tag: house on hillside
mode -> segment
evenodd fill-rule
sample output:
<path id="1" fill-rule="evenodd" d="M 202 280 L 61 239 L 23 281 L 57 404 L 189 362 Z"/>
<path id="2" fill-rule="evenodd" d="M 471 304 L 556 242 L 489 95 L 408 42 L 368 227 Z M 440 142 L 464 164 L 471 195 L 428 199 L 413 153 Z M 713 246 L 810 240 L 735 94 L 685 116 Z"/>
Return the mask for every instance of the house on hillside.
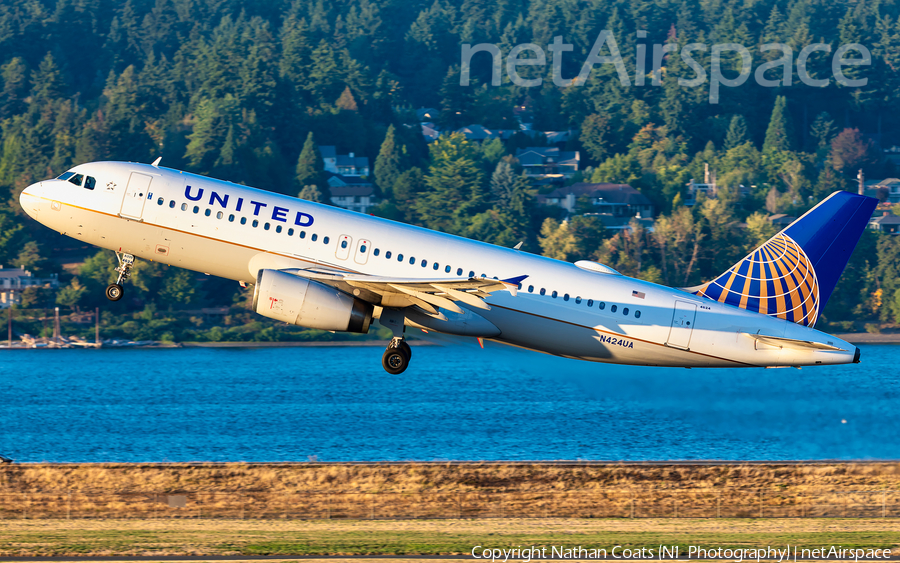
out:
<path id="1" fill-rule="evenodd" d="M 889 210 L 883 210 L 881 216 L 873 216 L 868 223 L 869 228 L 887 234 L 900 234 L 900 216 L 896 216 Z"/>
<path id="2" fill-rule="evenodd" d="M 53 273 L 49 278 L 38 278 L 33 276 L 31 272 L 21 268 L 11 268 L 7 269 L 0 266 L 0 309 L 5 309 L 21 303 L 21 293 L 29 287 L 46 287 L 56 289 L 59 287 L 58 275 Z"/>
<path id="3" fill-rule="evenodd" d="M 880 202 L 894 204 L 900 203 L 900 179 L 896 178 L 889 178 L 881 180 L 865 181 L 865 195 L 879 199 Z"/>
<path id="4" fill-rule="evenodd" d="M 539 203 L 547 205 L 557 205 L 565 209 L 570 213 L 575 212 L 576 203 L 579 198 L 588 198 L 594 211 L 585 215 L 598 216 L 608 228 L 615 229 L 624 228 L 634 218 L 647 222 L 650 227 L 653 223 L 654 211 L 654 205 L 648 198 L 632 187 L 626 184 L 592 183 L 577 183 L 570 186 L 560 187 L 545 195 L 539 195 L 537 199 Z"/>
<path id="5" fill-rule="evenodd" d="M 522 149 L 517 149 L 516 156 L 523 168 L 526 176 L 535 177 L 554 175 L 568 178 L 574 175 L 579 169 L 580 155 L 579 151 L 562 151 L 556 147 L 529 147 Z"/>
<path id="6" fill-rule="evenodd" d="M 332 175 L 328 180 L 332 204 L 343 208 L 362 213 L 366 213 L 378 203 L 375 193 L 374 185 L 369 181 L 358 177 L 338 175 Z"/>
<path id="7" fill-rule="evenodd" d="M 339 174 L 345 176 L 369 176 L 369 159 L 366 157 L 358 157 L 352 152 L 346 155 L 337 155 L 335 146 L 319 146 L 319 150 L 324 162 L 325 171 L 335 174 Z"/>
<path id="8" fill-rule="evenodd" d="M 455 132 L 464 135 L 468 140 L 480 143 L 496 138 L 500 135 L 496 132 L 488 129 L 481 125 L 473 124 L 456 130 Z"/>

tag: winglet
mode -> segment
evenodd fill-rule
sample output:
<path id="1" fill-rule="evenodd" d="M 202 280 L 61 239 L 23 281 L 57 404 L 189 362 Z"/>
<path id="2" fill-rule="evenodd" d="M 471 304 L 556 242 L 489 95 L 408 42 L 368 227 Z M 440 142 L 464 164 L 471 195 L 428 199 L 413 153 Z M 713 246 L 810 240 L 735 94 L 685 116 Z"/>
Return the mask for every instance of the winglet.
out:
<path id="1" fill-rule="evenodd" d="M 528 277 L 528 275 L 516 276 L 518 277 L 509 278 L 504 280 L 500 280 L 503 284 L 507 285 L 507 289 L 513 296 L 517 295 L 518 288 L 522 281 Z"/>
<path id="2" fill-rule="evenodd" d="M 162 156 L 158 157 L 153 161 L 151 165 L 155 167 L 158 167 L 161 161 L 161 157 Z"/>

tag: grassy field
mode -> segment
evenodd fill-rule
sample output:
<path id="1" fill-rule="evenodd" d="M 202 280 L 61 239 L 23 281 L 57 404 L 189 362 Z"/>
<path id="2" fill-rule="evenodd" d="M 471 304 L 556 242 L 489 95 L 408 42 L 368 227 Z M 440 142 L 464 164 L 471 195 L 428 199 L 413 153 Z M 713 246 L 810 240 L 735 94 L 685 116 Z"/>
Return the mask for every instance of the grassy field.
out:
<path id="1" fill-rule="evenodd" d="M 687 546 L 760 548 L 787 544 L 814 547 L 840 545 L 844 547 L 900 548 L 900 523 L 894 520 L 792 519 L 781 520 L 571 519 L 494 519 L 488 520 L 394 521 L 265 521 L 80 520 L 0 521 L 0 556 L 131 555 L 250 555 L 469 554 L 474 546 L 505 548 L 519 546 L 614 547 L 655 547 L 661 544 Z"/>

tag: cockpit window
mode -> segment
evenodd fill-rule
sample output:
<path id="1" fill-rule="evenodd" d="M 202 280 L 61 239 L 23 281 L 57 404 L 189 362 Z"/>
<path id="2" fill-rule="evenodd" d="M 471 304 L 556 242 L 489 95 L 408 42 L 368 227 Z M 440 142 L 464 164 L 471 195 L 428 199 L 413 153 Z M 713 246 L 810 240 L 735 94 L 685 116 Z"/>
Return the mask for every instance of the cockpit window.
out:
<path id="1" fill-rule="evenodd" d="M 74 175 L 74 172 L 68 172 L 63 173 L 56 179 L 63 180 L 67 180 Z"/>
<path id="2" fill-rule="evenodd" d="M 84 183 L 84 188 L 91 190 L 95 189 L 96 181 L 94 177 L 87 176 Z"/>
<path id="3" fill-rule="evenodd" d="M 81 186 L 84 176 L 81 174 L 76 174 L 67 180 L 69 181 L 69 182 L 75 185 L 80 186 Z"/>

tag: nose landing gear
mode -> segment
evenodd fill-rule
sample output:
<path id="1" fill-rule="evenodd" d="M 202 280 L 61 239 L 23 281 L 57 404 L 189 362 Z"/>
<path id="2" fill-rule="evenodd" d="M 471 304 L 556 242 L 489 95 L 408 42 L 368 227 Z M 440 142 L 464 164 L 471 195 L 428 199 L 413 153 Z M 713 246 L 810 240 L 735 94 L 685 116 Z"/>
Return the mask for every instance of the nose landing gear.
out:
<path id="1" fill-rule="evenodd" d="M 107 298 L 111 301 L 118 301 L 123 297 L 124 291 L 123 284 L 131 274 L 131 269 L 134 267 L 135 259 L 133 255 L 116 252 L 116 255 L 119 265 L 115 270 L 119 275 L 116 283 L 108 285 L 105 292 Z"/>
<path id="2" fill-rule="evenodd" d="M 383 367 L 389 374 L 397 375 L 404 372 L 408 368 L 411 357 L 411 348 L 402 337 L 394 337 L 387 347 L 383 355 L 382 362 Z"/>

